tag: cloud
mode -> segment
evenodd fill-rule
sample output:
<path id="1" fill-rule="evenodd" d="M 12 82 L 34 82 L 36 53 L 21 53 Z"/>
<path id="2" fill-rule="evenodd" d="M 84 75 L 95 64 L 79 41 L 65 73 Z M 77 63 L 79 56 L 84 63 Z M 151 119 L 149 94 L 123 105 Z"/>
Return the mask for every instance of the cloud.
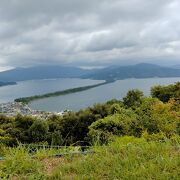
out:
<path id="1" fill-rule="evenodd" d="M 179 14 L 180 8 L 180 2 L 177 0 L 128 0 L 90 0 L 92 1 L 84 0 L 40 0 L 36 1 L 28 0 L 0 0 L 0 67 L 11 66 L 15 67 L 20 66 L 27 66 L 39 64 L 50 64 L 55 63 L 79 65 L 98 65 L 113 64 L 130 61 L 146 61 L 158 59 L 160 61 L 165 60 L 170 62 L 174 61 L 179 63 L 180 51 L 180 18 Z"/>

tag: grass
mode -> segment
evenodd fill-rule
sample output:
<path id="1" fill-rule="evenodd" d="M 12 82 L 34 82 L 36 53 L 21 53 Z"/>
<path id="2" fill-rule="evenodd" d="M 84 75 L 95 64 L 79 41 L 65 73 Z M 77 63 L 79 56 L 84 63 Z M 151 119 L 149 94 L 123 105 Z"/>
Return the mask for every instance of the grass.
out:
<path id="1" fill-rule="evenodd" d="M 53 173 L 51 179 L 57 179 L 63 177 L 71 178 L 76 179 L 128 179 L 126 180 L 133 179 L 177 179 L 180 177 L 180 173 L 178 168 L 180 165 L 180 154 L 179 149 L 166 142 L 167 143 L 163 143 L 151 142 L 149 143 L 142 139 L 138 139 L 131 137 L 124 137 L 119 139 L 114 142 L 109 146 L 105 147 L 95 147 L 96 154 L 80 157 L 74 157 L 69 163 L 65 164 L 61 164 Z"/>
<path id="2" fill-rule="evenodd" d="M 37 178 L 45 176 L 44 175 L 44 173 L 42 173 L 43 167 L 43 165 L 38 161 L 32 158 L 31 158 L 26 149 L 21 146 L 20 146 L 17 148 L 8 149 L 5 155 L 5 161 L 0 163 L 0 179 L 11 179 L 13 178 L 24 179 L 27 177 L 30 179 L 34 179 L 35 175 Z"/>
<path id="3" fill-rule="evenodd" d="M 162 143 L 153 141 L 149 142 L 142 138 L 126 137 L 121 137 L 112 142 L 107 146 L 94 146 L 93 149 L 96 153 L 84 155 L 66 155 L 61 158 L 45 157 L 43 152 L 39 152 L 33 158 L 28 154 L 26 150 L 21 147 L 11 150 L 6 156 L 6 160 L 0 164 L 2 177 L 17 177 L 20 179 L 47 179 L 51 180 L 68 179 L 104 179 L 112 180 L 117 179 L 129 180 L 144 179 L 148 180 L 153 179 L 179 179 L 180 175 L 179 166 L 180 168 L 180 145 L 167 141 Z M 40 158 L 41 153 L 44 158 Z"/>

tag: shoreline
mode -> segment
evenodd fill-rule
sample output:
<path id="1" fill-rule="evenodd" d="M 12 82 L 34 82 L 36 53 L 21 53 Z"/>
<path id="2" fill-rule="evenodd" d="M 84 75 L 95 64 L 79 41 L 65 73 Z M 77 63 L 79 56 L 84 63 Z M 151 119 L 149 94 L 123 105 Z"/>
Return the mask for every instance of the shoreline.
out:
<path id="1" fill-rule="evenodd" d="M 21 102 L 9 102 L 7 103 L 1 103 L 0 106 L 0 116 L 3 115 L 7 117 L 15 117 L 19 114 L 23 116 L 31 116 L 40 119 L 46 119 L 53 115 L 61 116 L 65 114 L 67 112 L 69 112 L 69 110 L 68 110 L 57 112 L 42 111 L 38 110 L 31 109 L 28 105 Z"/>
<path id="2" fill-rule="evenodd" d="M 53 93 L 48 93 L 40 95 L 37 95 L 25 97 L 15 99 L 14 102 L 20 102 L 26 104 L 28 104 L 33 101 L 46 98 L 59 96 L 75 93 L 88 90 L 89 89 L 90 89 L 100 86 L 114 82 L 116 81 L 114 80 L 106 80 L 105 82 L 92 85 L 78 87 L 76 88 L 72 88 L 60 91 L 52 92 Z"/>

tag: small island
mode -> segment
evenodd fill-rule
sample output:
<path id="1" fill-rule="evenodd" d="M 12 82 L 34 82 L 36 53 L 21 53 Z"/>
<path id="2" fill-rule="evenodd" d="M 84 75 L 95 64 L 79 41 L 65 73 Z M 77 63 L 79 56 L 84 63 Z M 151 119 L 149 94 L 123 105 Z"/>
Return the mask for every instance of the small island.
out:
<path id="1" fill-rule="evenodd" d="M 70 94 L 83 91 L 94 88 L 100 86 L 110 83 L 114 82 L 114 80 L 107 80 L 104 82 L 93 85 L 84 86 L 75 88 L 68 89 L 60 91 L 53 92 L 51 93 L 47 93 L 45 94 L 32 96 L 19 98 L 14 100 L 16 102 L 21 102 L 25 104 L 27 104 L 33 101 L 40 99 L 52 97 L 64 95 Z"/>

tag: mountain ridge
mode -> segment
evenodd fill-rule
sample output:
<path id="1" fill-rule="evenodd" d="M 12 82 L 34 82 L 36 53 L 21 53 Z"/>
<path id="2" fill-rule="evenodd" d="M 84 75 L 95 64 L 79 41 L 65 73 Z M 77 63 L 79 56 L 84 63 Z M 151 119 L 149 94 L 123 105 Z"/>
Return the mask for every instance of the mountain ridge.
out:
<path id="1" fill-rule="evenodd" d="M 43 79 L 60 78 L 83 78 L 102 80 L 114 80 L 130 78 L 142 78 L 163 77 L 180 77 L 180 69 L 176 69 L 171 67 L 165 67 L 153 64 L 143 63 L 138 63 L 140 64 L 121 66 L 110 66 L 105 68 L 99 69 L 90 69 L 92 70 L 83 69 L 76 67 L 61 66 L 57 65 L 57 66 L 53 65 L 49 66 L 38 66 L 26 68 L 17 68 L 1 72 L 0 73 L 0 81 L 5 82 L 11 82 L 29 80 Z"/>
<path id="2" fill-rule="evenodd" d="M 15 85 L 17 83 L 15 82 L 4 82 L 0 81 L 0 87 L 10 85 Z"/>
<path id="3" fill-rule="evenodd" d="M 102 80 L 106 79 L 107 80 L 114 80 L 130 78 L 143 78 L 162 77 L 180 77 L 180 69 L 176 69 L 169 67 L 163 67 L 158 65 L 145 63 L 140 63 L 140 64 L 124 66 L 115 66 L 108 68 L 101 69 L 100 71 L 94 73 L 90 73 L 90 74 L 84 76 L 84 78 L 88 78 Z"/>
<path id="4" fill-rule="evenodd" d="M 29 80 L 42 79 L 61 78 L 77 78 L 85 74 L 89 70 L 85 70 L 78 68 L 74 67 L 58 66 L 53 65 L 49 66 L 37 66 L 26 68 L 17 68 L 1 72 L 0 73 L 0 81 L 20 81 Z"/>

